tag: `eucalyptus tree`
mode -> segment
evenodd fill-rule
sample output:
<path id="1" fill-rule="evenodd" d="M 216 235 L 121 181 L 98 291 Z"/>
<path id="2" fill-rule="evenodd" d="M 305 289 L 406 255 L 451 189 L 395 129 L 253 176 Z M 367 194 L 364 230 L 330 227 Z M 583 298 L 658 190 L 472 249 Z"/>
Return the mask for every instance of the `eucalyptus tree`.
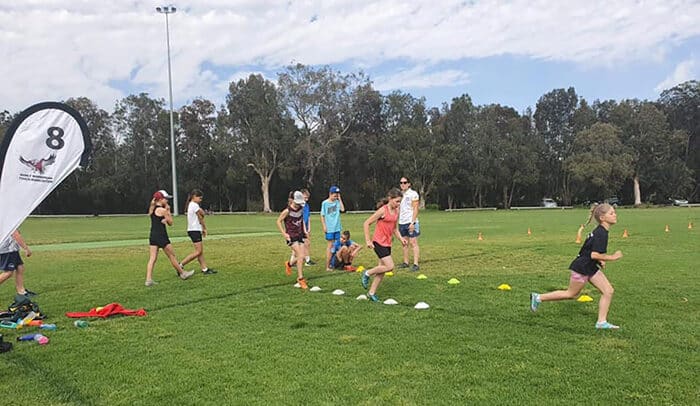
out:
<path id="1" fill-rule="evenodd" d="M 479 177 L 474 174 L 477 164 L 478 148 L 472 147 L 477 126 L 477 119 L 478 109 L 473 103 L 469 95 L 465 94 L 459 97 L 453 98 L 449 105 L 444 105 L 439 123 L 440 131 L 444 132 L 445 142 L 456 147 L 457 151 L 457 157 L 448 177 L 444 181 L 447 197 L 447 207 L 452 208 L 462 205 L 463 201 L 468 195 L 472 206 L 479 206 L 481 202 L 482 191 L 484 186 Z"/>
<path id="2" fill-rule="evenodd" d="M 574 88 L 565 89 L 555 89 L 543 95 L 537 102 L 534 117 L 536 129 L 542 138 L 547 149 L 546 155 L 542 161 L 540 170 L 543 175 L 549 192 L 559 195 L 565 204 L 570 204 L 572 195 L 570 184 L 570 175 L 565 170 L 563 163 L 570 154 L 575 130 L 573 121 L 579 100 Z"/>
<path id="3" fill-rule="evenodd" d="M 310 186 L 315 184 L 317 171 L 324 165 L 329 166 L 331 172 L 337 170 L 333 166 L 336 159 L 334 147 L 350 129 L 352 123 L 355 92 L 362 86 L 368 83 L 368 79 L 362 73 L 354 74 L 344 74 L 334 71 L 328 66 L 316 68 L 300 64 L 287 66 L 278 76 L 278 86 L 282 102 L 292 114 L 294 120 L 300 129 L 300 140 L 296 147 L 300 163 L 304 171 L 303 182 Z"/>
<path id="4" fill-rule="evenodd" d="M 592 126 L 577 133 L 574 140 L 571 154 L 564 162 L 565 169 L 571 174 L 573 183 L 577 188 L 579 194 L 587 193 L 586 197 L 593 198 L 597 196 L 610 196 L 616 194 L 624 182 L 631 177 L 634 171 L 634 158 L 629 149 L 621 141 L 622 131 L 613 125 L 605 123 L 596 123 Z"/>
<path id="5" fill-rule="evenodd" d="M 263 211 L 271 212 L 270 197 L 270 182 L 275 172 L 291 160 L 295 138 L 296 128 L 279 96 L 275 84 L 259 75 L 251 75 L 246 79 L 242 79 L 235 83 L 230 84 L 227 99 L 228 116 L 231 128 L 240 145 L 241 151 L 247 166 L 253 169 L 260 179 L 263 204 Z"/>

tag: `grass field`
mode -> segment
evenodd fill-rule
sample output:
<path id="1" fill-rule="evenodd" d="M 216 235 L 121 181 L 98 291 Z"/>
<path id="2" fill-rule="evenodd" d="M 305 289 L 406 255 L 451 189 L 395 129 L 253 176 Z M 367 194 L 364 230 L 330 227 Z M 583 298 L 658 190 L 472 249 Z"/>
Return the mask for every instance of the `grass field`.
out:
<path id="1" fill-rule="evenodd" d="M 275 228 L 276 215 L 234 216 L 217 215 L 206 218 L 213 238 L 205 241 L 207 259 L 221 273 L 179 281 L 161 253 L 154 276 L 159 285 L 144 287 L 148 224 L 147 217 L 31 218 L 21 228 L 35 255 L 26 259 L 28 288 L 41 293 L 35 299 L 59 330 L 47 333 L 51 344 L 16 343 L 13 351 L 0 355 L 0 403 L 16 405 L 293 404 L 383 404 L 422 405 L 449 404 L 697 404 L 699 397 L 700 208 L 622 209 L 610 234 L 609 251 L 622 250 L 625 258 L 608 265 L 606 272 L 616 291 L 608 320 L 622 326 L 621 331 L 595 331 L 598 294 L 592 286 L 583 290 L 596 300 L 592 303 L 544 303 L 536 315 L 529 311 L 529 292 L 564 288 L 568 281 L 567 267 L 578 251 L 575 231 L 588 215 L 585 210 L 500 211 L 421 214 L 422 271 L 429 279 L 418 281 L 413 273 L 402 271 L 379 286 L 380 299 L 395 298 L 398 307 L 354 300 L 362 292 L 358 273 L 326 273 L 321 265 L 305 268 L 310 286 L 321 286 L 321 293 L 303 292 L 292 287 L 293 279 L 284 275 L 282 263 L 290 253 Z M 77 329 L 63 313 L 83 310 L 117 301 L 128 308 L 146 308 L 148 316 L 91 320 L 87 329 Z M 343 223 L 362 244 L 361 225 L 367 215 L 344 215 Z M 312 249 L 315 260 L 322 260 L 324 245 L 316 215 Z M 10 303 L 14 294 L 13 279 L 0 286 L 0 299 Z M 365 248 L 356 264 L 371 267 L 377 262 L 373 252 Z M 182 238 L 173 244 L 180 259 L 190 252 L 191 244 Z M 171 237 L 186 236 L 183 216 L 169 229 Z M 14 341 L 19 332 L 2 329 L 6 341 Z M 412 309 L 419 300 L 431 304 L 429 311 Z M 510 292 L 495 289 L 502 282 L 512 285 Z M 394 244 L 394 260 L 400 262 L 400 248 Z M 446 284 L 451 277 L 462 281 L 458 286 Z M 346 292 L 345 297 L 330 294 L 338 288 Z M 620 238 L 626 228 L 631 237 Z"/>

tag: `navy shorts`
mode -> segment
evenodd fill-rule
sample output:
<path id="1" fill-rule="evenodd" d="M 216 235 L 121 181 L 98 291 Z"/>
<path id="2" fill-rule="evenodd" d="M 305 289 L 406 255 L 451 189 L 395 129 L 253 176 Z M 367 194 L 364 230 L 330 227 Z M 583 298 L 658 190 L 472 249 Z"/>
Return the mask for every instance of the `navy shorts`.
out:
<path id="1" fill-rule="evenodd" d="M 14 251 L 8 253 L 0 254 L 0 270 L 5 271 L 15 271 L 20 265 L 24 265 L 20 255 L 18 251 Z"/>
<path id="2" fill-rule="evenodd" d="M 193 243 L 203 242 L 202 241 L 202 232 L 200 231 L 187 231 L 188 235 Z"/>
<path id="3" fill-rule="evenodd" d="M 391 247 L 386 247 L 381 245 L 374 241 L 373 240 L 374 250 L 379 259 L 384 258 L 388 256 L 391 256 Z"/>
<path id="4" fill-rule="evenodd" d="M 166 236 L 151 236 L 149 239 L 149 245 L 154 246 L 156 246 L 160 248 L 164 248 L 171 243 L 168 237 Z"/>
<path id="5" fill-rule="evenodd" d="M 302 236 L 290 236 L 290 240 L 287 241 L 287 245 L 290 246 L 291 246 L 296 243 L 302 244 L 303 246 L 304 242 L 304 237 Z"/>
<path id="6" fill-rule="evenodd" d="M 346 265 L 344 262 L 338 259 L 335 253 L 333 253 L 331 259 L 330 264 L 331 268 L 336 269 L 343 269 Z"/>
<path id="7" fill-rule="evenodd" d="M 419 223 L 417 220 L 414 224 L 414 232 L 412 233 L 409 232 L 409 228 L 410 224 L 399 224 L 399 232 L 402 237 L 415 238 L 419 236 L 420 234 L 420 230 Z"/>

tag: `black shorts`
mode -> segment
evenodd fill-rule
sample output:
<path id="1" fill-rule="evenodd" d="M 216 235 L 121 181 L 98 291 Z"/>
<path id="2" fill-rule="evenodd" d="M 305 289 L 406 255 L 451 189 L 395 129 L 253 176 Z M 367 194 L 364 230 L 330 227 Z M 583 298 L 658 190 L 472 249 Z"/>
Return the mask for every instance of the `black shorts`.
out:
<path id="1" fill-rule="evenodd" d="M 391 255 L 391 247 L 386 247 L 381 245 L 376 242 L 373 241 L 374 249 L 375 252 L 379 259 L 381 259 Z"/>
<path id="2" fill-rule="evenodd" d="M 168 237 L 169 236 L 150 236 L 149 241 L 149 245 L 154 246 L 156 246 L 160 248 L 164 248 L 171 243 Z"/>
<path id="3" fill-rule="evenodd" d="M 193 243 L 203 242 L 202 241 L 202 232 L 200 231 L 187 231 L 188 235 Z"/>
<path id="4" fill-rule="evenodd" d="M 304 243 L 304 236 L 300 235 L 301 236 L 290 236 L 290 240 L 287 241 L 287 245 L 290 246 L 291 246 L 295 243 L 299 243 L 303 245 Z"/>
<path id="5" fill-rule="evenodd" d="M 15 271 L 20 265 L 24 265 L 20 255 L 18 251 L 14 251 L 8 253 L 0 254 L 0 270 L 5 271 Z"/>

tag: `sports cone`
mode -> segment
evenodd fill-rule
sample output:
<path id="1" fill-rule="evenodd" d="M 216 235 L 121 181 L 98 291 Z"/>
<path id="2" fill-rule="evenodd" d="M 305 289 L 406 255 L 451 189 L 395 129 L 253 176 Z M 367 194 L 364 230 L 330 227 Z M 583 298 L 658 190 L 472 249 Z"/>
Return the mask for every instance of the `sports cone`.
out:
<path id="1" fill-rule="evenodd" d="M 528 228 L 527 233 L 527 235 L 531 235 L 532 233 L 530 228 Z"/>
<path id="2" fill-rule="evenodd" d="M 478 234 L 477 240 L 482 241 L 483 239 L 482 233 L 480 231 Z"/>
<path id="3" fill-rule="evenodd" d="M 665 232 L 670 232 L 669 226 L 668 223 L 665 227 Z"/>
<path id="4" fill-rule="evenodd" d="M 581 237 L 582 232 L 584 228 L 584 226 L 585 225 L 581 224 L 579 229 L 577 233 L 576 241 L 574 241 L 578 244 L 580 244 L 582 242 Z"/>
<path id="5" fill-rule="evenodd" d="M 624 231 L 622 237 L 623 238 L 627 238 L 629 237 L 627 229 L 624 229 Z"/>
<path id="6" fill-rule="evenodd" d="M 693 227 L 693 226 L 692 222 L 689 222 L 688 225 L 688 229 L 692 229 Z"/>

